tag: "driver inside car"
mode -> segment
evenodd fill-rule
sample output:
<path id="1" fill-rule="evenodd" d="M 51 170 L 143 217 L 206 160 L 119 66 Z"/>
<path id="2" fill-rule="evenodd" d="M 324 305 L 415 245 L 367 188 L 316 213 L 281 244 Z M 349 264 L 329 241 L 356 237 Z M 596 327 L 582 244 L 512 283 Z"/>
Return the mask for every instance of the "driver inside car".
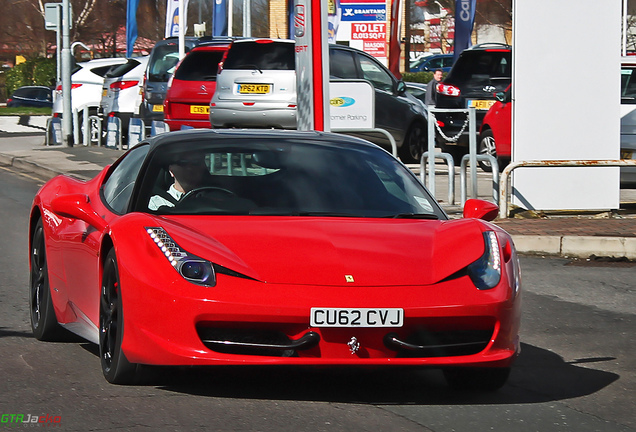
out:
<path id="1" fill-rule="evenodd" d="M 203 155 L 189 155 L 179 159 L 168 166 L 168 172 L 173 180 L 165 194 L 151 196 L 148 206 L 149 210 L 156 210 L 162 206 L 174 207 L 177 202 L 187 193 L 201 186 L 205 178 L 209 175 L 209 171 L 204 159 Z"/>

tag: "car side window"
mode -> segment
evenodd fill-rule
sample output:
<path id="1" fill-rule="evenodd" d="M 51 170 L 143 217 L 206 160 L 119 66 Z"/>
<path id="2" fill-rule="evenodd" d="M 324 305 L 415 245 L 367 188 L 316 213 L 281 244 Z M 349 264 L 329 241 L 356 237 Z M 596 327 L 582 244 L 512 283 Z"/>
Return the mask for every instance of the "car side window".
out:
<path id="1" fill-rule="evenodd" d="M 381 67 L 372 60 L 366 57 L 358 55 L 361 69 L 363 74 L 363 78 L 371 82 L 376 89 L 383 90 L 387 92 L 393 93 L 393 80 Z"/>
<path id="2" fill-rule="evenodd" d="M 352 53 L 336 49 L 332 49 L 330 53 L 330 75 L 337 78 L 346 79 L 359 79 L 355 62 Z"/>
<path id="3" fill-rule="evenodd" d="M 149 149 L 149 145 L 141 145 L 132 149 L 120 163 L 116 166 L 104 184 L 102 189 L 103 197 L 109 207 L 115 212 L 120 214 L 125 213 L 128 206 L 141 165 Z"/>

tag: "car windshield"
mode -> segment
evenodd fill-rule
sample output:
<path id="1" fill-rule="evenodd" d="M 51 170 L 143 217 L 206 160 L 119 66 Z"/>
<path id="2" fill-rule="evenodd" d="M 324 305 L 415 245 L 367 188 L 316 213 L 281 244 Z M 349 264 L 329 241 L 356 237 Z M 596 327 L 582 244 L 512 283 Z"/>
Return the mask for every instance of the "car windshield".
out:
<path id="1" fill-rule="evenodd" d="M 623 66 L 621 70 L 621 103 L 626 104 L 636 104 L 636 65 L 632 66 Z"/>
<path id="2" fill-rule="evenodd" d="M 152 81 L 163 82 L 167 82 L 172 74 L 179 60 L 178 46 L 175 44 L 170 44 L 166 45 L 155 47 L 149 68 L 149 79 Z"/>
<path id="3" fill-rule="evenodd" d="M 183 60 L 175 73 L 175 79 L 187 81 L 215 81 L 218 68 L 218 64 L 222 59 L 224 51 L 215 51 L 199 50 L 190 52 Z"/>
<path id="4" fill-rule="evenodd" d="M 446 218 L 433 199 L 410 171 L 381 149 L 363 145 L 294 139 L 250 138 L 205 143 L 184 141 L 156 152 L 143 176 L 144 182 L 138 201 L 137 210 L 166 215 L 255 215 L 423 218 Z"/>
<path id="5" fill-rule="evenodd" d="M 451 70 L 444 81 L 459 86 L 467 84 L 477 87 L 488 84 L 497 85 L 504 89 L 510 82 L 512 73 L 511 51 L 507 50 L 479 50 L 475 51 L 465 51 Z"/>
<path id="6" fill-rule="evenodd" d="M 223 69 L 239 69 L 248 70 L 252 69 L 265 70 L 295 70 L 295 45 L 290 43 L 267 41 L 263 42 L 259 41 L 249 42 L 235 43 L 228 52 L 227 57 L 224 62 Z"/>

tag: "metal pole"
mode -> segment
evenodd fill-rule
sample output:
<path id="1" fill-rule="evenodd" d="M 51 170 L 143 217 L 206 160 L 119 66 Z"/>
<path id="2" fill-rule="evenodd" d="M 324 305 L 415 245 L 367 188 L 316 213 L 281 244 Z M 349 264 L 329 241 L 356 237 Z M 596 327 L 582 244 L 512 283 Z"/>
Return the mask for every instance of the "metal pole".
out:
<path id="1" fill-rule="evenodd" d="M 251 0 L 243 0 L 243 37 L 251 37 Z"/>
<path id="2" fill-rule="evenodd" d="M 623 0 L 623 9 L 622 22 L 623 26 L 622 39 L 622 56 L 626 56 L 627 55 L 626 51 L 627 31 L 627 0 Z"/>
<path id="3" fill-rule="evenodd" d="M 179 59 L 182 59 L 185 55 L 185 29 L 184 22 L 186 18 L 186 12 L 184 9 L 184 0 L 178 0 L 179 15 L 179 19 L 178 26 L 179 32 L 178 36 L 179 44 Z"/>
<path id="4" fill-rule="evenodd" d="M 228 12 L 227 10 L 228 31 L 228 37 L 232 37 L 233 36 L 233 32 L 232 28 L 233 26 L 233 0 L 228 0 L 227 4 Z"/>
<path id="5" fill-rule="evenodd" d="M 62 10 L 61 5 L 57 7 L 58 14 L 56 37 L 56 59 L 57 63 L 56 72 L 57 73 L 56 80 L 56 85 L 61 83 L 61 65 L 62 61 L 61 54 L 62 46 L 61 48 L 62 42 Z"/>
<path id="6" fill-rule="evenodd" d="M 431 193 L 435 196 L 435 130 L 435 123 L 436 119 L 434 114 L 433 109 L 429 109 L 428 118 L 428 130 L 427 128 L 428 136 L 427 140 L 428 144 L 428 188 Z"/>
<path id="7" fill-rule="evenodd" d="M 71 92 L 71 62 L 70 39 L 70 11 L 69 0 L 63 0 L 62 7 L 62 67 L 61 71 L 62 77 L 62 85 L 63 107 L 62 135 L 63 143 L 70 147 L 73 147 L 72 132 L 72 115 Z"/>
<path id="8" fill-rule="evenodd" d="M 477 159 L 476 154 L 477 154 L 476 131 L 476 112 L 475 108 L 471 107 L 468 114 L 469 116 L 469 153 L 470 157 L 471 179 L 472 188 L 471 189 L 471 198 L 477 198 Z"/>

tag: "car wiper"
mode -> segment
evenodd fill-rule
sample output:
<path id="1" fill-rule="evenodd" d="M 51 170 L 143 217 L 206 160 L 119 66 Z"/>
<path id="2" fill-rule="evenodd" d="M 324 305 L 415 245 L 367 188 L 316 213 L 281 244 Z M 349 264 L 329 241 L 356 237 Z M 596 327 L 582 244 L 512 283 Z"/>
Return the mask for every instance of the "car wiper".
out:
<path id="1" fill-rule="evenodd" d="M 263 73 L 262 71 L 257 65 L 253 64 L 243 64 L 241 65 L 236 67 L 236 69 L 253 69 L 257 71 L 262 74 Z"/>
<path id="2" fill-rule="evenodd" d="M 400 213 L 398 214 L 385 216 L 386 218 L 403 219 L 421 219 L 438 220 L 439 218 L 437 215 L 428 213 Z"/>

